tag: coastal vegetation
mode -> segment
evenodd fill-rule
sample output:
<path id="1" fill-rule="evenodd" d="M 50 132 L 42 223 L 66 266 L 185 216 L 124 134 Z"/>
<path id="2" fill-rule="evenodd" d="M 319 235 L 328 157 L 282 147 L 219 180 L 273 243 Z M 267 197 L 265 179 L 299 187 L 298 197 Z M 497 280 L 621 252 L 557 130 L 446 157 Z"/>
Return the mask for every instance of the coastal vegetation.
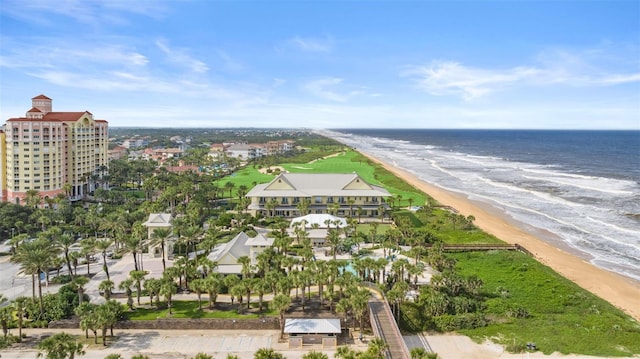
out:
<path id="1" fill-rule="evenodd" d="M 265 159 L 234 168 L 227 173 L 177 174 L 136 161 L 113 162 L 113 175 L 119 191 L 100 191 L 82 207 L 60 199 L 48 209 L 0 203 L 0 232 L 9 239 L 11 260 L 34 278 L 33 297 L 18 300 L 0 314 L 0 323 L 3 327 L 46 326 L 48 322 L 76 315 L 85 330 L 93 332 L 96 343 L 99 330 L 105 343 L 106 333 L 116 319 L 151 320 L 158 318 L 255 318 L 266 315 L 278 317 L 282 325 L 287 310 L 294 306 L 304 312 L 312 299 L 348 320 L 354 328 L 364 326 L 366 298 L 357 285 L 362 281 L 375 282 L 386 295 L 404 331 L 460 332 L 479 341 L 490 340 L 503 344 L 512 352 L 524 351 L 526 343 L 535 342 L 540 351 L 596 355 L 621 356 L 640 353 L 640 325 L 616 308 L 584 290 L 523 253 L 514 250 L 450 253 L 445 249 L 449 245 L 504 244 L 500 240 L 476 228 L 473 216 L 465 217 L 436 201 L 354 150 L 318 136 L 306 136 L 303 149 L 287 157 Z M 311 261 L 309 243 L 305 240 L 294 242 L 282 234 L 289 224 L 276 216 L 254 217 L 246 213 L 246 194 L 254 185 L 271 181 L 278 172 L 276 166 L 292 173 L 357 173 L 368 182 L 385 187 L 392 195 L 387 201 L 390 209 L 380 212 L 379 222 L 363 223 L 352 217 L 344 239 L 330 240 L 330 252 L 352 252 L 354 274 L 345 270 L 346 261 Z M 243 265 L 243 276 L 223 280 L 212 273 L 216 263 L 207 263 L 205 258 L 216 245 L 227 242 L 241 231 L 252 231 L 251 223 L 274 228 L 276 250 L 266 251 L 256 268 Z M 150 213 L 167 211 L 174 215 L 175 259 L 159 279 L 147 278 L 135 255 L 145 250 L 143 222 Z M 126 298 L 126 305 L 93 306 L 84 293 L 94 257 L 100 257 L 107 280 L 99 285 L 108 303 L 113 303 L 112 293 L 119 289 Z M 124 282 L 115 283 L 109 279 L 108 253 L 113 258 L 134 255 L 136 268 Z M 419 287 L 414 301 L 407 300 L 407 293 L 426 264 L 435 269 L 430 286 Z M 55 294 L 42 294 L 37 276 L 42 272 L 66 284 Z M 199 301 L 175 301 L 174 294 L 190 290 L 198 295 Z M 203 151 L 192 151 L 183 158 L 191 164 L 201 165 Z M 391 253 L 406 255 L 408 259 L 394 260 L 391 272 L 383 273 Z M 232 306 L 219 306 L 214 299 L 221 293 L 232 296 Z M 170 234 L 157 230 L 151 241 L 161 246 Z M 379 262 L 366 257 L 371 251 L 382 249 L 386 255 Z M 266 294 L 278 299 L 270 303 L 262 300 Z M 190 259 L 185 253 L 201 251 L 200 255 Z M 260 304 L 248 301 L 260 296 Z M 345 351 L 345 358 L 357 356 Z"/>

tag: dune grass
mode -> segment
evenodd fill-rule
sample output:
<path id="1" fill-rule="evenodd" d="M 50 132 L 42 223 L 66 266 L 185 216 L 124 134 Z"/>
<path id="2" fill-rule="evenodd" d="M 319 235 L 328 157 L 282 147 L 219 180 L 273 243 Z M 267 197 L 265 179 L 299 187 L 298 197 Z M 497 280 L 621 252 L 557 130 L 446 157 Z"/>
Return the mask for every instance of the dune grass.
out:
<path id="1" fill-rule="evenodd" d="M 523 253 L 511 251 L 492 251 L 490 252 L 472 252 L 452 254 L 458 260 L 457 272 L 466 276 L 475 274 L 484 281 L 482 294 L 487 297 L 485 314 L 493 321 L 488 327 L 459 331 L 479 341 L 489 338 L 506 346 L 511 350 L 519 351 L 529 342 L 535 342 L 538 348 L 547 355 L 555 351 L 565 354 L 571 353 L 600 356 L 629 356 L 633 354 L 640 354 L 640 324 L 610 304 L 580 287 L 556 273 L 551 269 Z M 516 312 L 530 314 L 527 318 L 513 317 Z"/>

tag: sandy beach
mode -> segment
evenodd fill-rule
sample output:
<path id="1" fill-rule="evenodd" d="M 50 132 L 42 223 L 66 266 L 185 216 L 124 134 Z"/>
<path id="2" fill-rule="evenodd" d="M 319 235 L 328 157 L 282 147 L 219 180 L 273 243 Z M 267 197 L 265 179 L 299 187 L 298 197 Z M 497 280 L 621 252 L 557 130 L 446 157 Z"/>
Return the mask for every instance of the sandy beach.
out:
<path id="1" fill-rule="evenodd" d="M 366 153 L 361 153 L 374 161 L 381 164 L 388 170 L 429 195 L 442 204 L 453 207 L 461 214 L 465 216 L 472 215 L 476 218 L 475 222 L 476 226 L 508 243 L 517 243 L 523 246 L 535 255 L 536 259 L 550 267 L 568 279 L 594 294 L 606 300 L 634 318 L 640 321 L 640 282 L 597 267 L 586 261 L 572 254 L 550 245 L 539 238 L 522 230 L 504 218 L 491 212 L 481 204 L 473 202 L 463 195 L 447 191 L 421 180 L 411 173 L 384 162 Z"/>

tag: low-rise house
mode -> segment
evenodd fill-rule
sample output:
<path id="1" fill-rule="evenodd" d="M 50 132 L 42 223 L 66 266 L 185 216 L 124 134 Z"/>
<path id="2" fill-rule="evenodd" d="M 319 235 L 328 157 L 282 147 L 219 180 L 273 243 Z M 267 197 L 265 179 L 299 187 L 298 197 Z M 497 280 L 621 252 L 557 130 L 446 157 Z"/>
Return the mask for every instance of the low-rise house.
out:
<path id="1" fill-rule="evenodd" d="M 249 257 L 251 265 L 257 265 L 257 255 L 273 245 L 274 239 L 268 236 L 268 230 L 258 228 L 254 228 L 258 234 L 255 237 L 251 237 L 244 232 L 241 232 L 230 241 L 217 247 L 209 254 L 208 259 L 218 263 L 215 271 L 223 274 L 236 274 L 240 275 L 242 272 L 242 265 L 238 263 L 238 259 L 245 256 Z"/>
<path id="2" fill-rule="evenodd" d="M 118 146 L 110 150 L 108 150 L 108 159 L 109 161 L 114 160 L 116 160 L 124 158 L 127 156 L 127 148 L 126 148 L 122 146 Z"/>
<path id="3" fill-rule="evenodd" d="M 387 190 L 379 186 L 369 184 L 356 173 L 346 174 L 320 174 L 282 173 L 268 183 L 257 185 L 247 193 L 246 197 L 252 199 L 248 209 L 253 215 L 278 216 L 289 218 L 309 214 L 318 214 L 331 213 L 341 216 L 349 216 L 376 217 L 388 208 L 384 198 L 392 196 Z"/>

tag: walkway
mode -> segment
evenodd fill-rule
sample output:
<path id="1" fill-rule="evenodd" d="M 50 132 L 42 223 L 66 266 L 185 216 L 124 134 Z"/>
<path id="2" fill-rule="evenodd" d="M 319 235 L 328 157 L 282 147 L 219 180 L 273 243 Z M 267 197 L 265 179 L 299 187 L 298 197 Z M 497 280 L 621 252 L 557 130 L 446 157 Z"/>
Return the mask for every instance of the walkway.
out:
<path id="1" fill-rule="evenodd" d="M 385 300 L 376 295 L 372 297 L 369 302 L 369 307 L 372 327 L 375 335 L 380 338 L 384 339 L 389 348 L 387 354 L 387 358 L 392 359 L 406 359 L 410 358 L 408 349 L 390 310 L 389 306 Z"/>

